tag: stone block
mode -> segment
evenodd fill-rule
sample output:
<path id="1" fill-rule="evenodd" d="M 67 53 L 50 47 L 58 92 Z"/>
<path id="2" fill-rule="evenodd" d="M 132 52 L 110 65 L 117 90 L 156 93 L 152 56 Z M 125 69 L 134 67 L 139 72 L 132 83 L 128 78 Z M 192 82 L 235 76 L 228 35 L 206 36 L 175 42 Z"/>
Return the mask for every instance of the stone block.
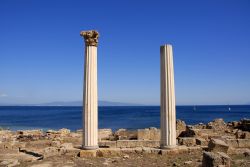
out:
<path id="1" fill-rule="evenodd" d="M 50 145 L 50 146 L 55 147 L 60 147 L 61 143 L 60 141 L 52 141 Z"/>
<path id="2" fill-rule="evenodd" d="M 154 128 L 155 127 L 151 127 L 149 128 L 150 134 L 150 136 L 149 140 L 160 140 L 160 129 Z"/>
<path id="3" fill-rule="evenodd" d="M 70 149 L 74 148 L 72 143 L 64 143 L 60 145 L 60 148 Z"/>
<path id="4" fill-rule="evenodd" d="M 117 147 L 116 143 L 118 142 L 114 141 L 99 141 L 99 147 L 113 148 L 116 148 Z"/>
<path id="5" fill-rule="evenodd" d="M 109 137 L 113 135 L 112 130 L 113 129 L 99 129 L 98 132 L 98 139 L 99 141 L 104 140 L 108 140 L 111 138 Z"/>
<path id="6" fill-rule="evenodd" d="M 225 140 L 226 144 L 228 144 L 229 147 L 238 148 L 239 146 L 237 139 L 227 139 Z"/>
<path id="7" fill-rule="evenodd" d="M 137 131 L 131 131 L 124 129 L 120 129 L 116 131 L 114 135 L 116 140 L 133 140 L 137 139 Z"/>
<path id="8" fill-rule="evenodd" d="M 245 153 L 243 152 L 247 152 L 250 151 L 248 148 L 229 148 L 228 153 L 228 154 L 233 155 L 242 155 Z"/>
<path id="9" fill-rule="evenodd" d="M 142 147 L 137 147 L 133 148 L 123 148 L 121 149 L 121 153 L 125 154 L 136 153 L 140 153 L 138 154 L 142 153 Z"/>
<path id="10" fill-rule="evenodd" d="M 117 147 L 120 148 L 128 148 L 143 147 L 159 147 L 160 143 L 160 141 L 146 140 L 117 140 Z"/>
<path id="11" fill-rule="evenodd" d="M 150 140 L 150 130 L 148 129 L 139 129 L 137 130 L 138 136 L 138 140 Z"/>
<path id="12" fill-rule="evenodd" d="M 43 154 L 44 159 L 45 158 L 53 156 L 56 156 L 61 154 L 62 153 L 58 151 L 60 150 L 56 147 L 46 147 L 43 151 L 42 156 Z"/>
<path id="13" fill-rule="evenodd" d="M 193 137 L 180 137 L 179 136 L 178 141 L 180 145 L 192 146 L 196 145 L 196 139 Z"/>
<path id="14" fill-rule="evenodd" d="M 197 145 L 206 146 L 208 145 L 208 141 L 203 138 L 196 138 L 196 143 Z"/>
<path id="15" fill-rule="evenodd" d="M 186 123 L 184 121 L 177 119 L 176 122 L 176 129 L 180 131 L 185 131 L 186 129 Z"/>
<path id="16" fill-rule="evenodd" d="M 211 139 L 208 144 L 208 150 L 214 152 L 222 152 L 227 153 L 229 147 L 230 146 L 223 141 L 218 139 Z"/>
<path id="17" fill-rule="evenodd" d="M 223 119 L 216 119 L 213 121 L 208 123 L 207 125 L 207 129 L 213 129 L 219 131 L 223 131 L 227 128 L 227 124 L 225 123 Z"/>
<path id="18" fill-rule="evenodd" d="M 203 154 L 202 167 L 217 167 L 221 165 L 224 165 L 226 167 L 230 167 L 231 160 L 229 156 L 226 154 L 222 152 L 215 153 L 213 152 L 204 152 Z"/>
<path id="19" fill-rule="evenodd" d="M 159 154 L 161 151 L 161 149 L 148 147 L 142 147 L 142 153 L 145 154 Z"/>
<path id="20" fill-rule="evenodd" d="M 78 157 L 85 158 L 90 158 L 98 156 L 97 155 L 97 150 L 81 150 L 78 155 L 80 156 Z"/>
<path id="21" fill-rule="evenodd" d="M 96 156 L 101 157 L 108 157 L 117 156 L 121 156 L 121 149 L 119 148 L 101 148 L 97 150 L 96 155 Z"/>
<path id="22" fill-rule="evenodd" d="M 250 148 L 250 139 L 237 139 L 238 143 L 240 148 Z"/>
<path id="23" fill-rule="evenodd" d="M 188 153 L 188 149 L 187 146 L 183 146 L 185 145 L 181 146 L 177 146 L 173 148 L 169 149 L 160 149 L 162 150 L 158 153 L 164 156 L 169 155 L 175 155 L 179 154 Z"/>

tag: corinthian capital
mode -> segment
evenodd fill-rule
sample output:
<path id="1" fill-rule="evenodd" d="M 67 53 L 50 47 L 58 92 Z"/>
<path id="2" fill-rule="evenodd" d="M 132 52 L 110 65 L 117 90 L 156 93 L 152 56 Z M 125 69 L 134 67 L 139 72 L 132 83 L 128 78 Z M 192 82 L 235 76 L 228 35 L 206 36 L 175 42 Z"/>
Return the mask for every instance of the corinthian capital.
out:
<path id="1" fill-rule="evenodd" d="M 84 37 L 86 47 L 87 46 L 96 46 L 98 45 L 98 41 L 99 33 L 97 31 L 93 30 L 88 30 L 90 31 L 81 31 L 80 34 L 83 38 Z"/>

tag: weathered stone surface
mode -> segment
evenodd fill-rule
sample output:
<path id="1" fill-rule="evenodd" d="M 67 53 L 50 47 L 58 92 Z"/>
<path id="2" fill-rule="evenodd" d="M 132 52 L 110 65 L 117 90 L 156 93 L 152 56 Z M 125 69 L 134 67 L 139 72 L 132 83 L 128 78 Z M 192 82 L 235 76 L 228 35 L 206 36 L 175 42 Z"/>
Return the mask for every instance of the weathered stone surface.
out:
<path id="1" fill-rule="evenodd" d="M 243 152 L 247 152 L 250 151 L 250 149 L 246 148 L 229 148 L 228 153 L 230 155 L 242 155 L 245 153 Z"/>
<path id="2" fill-rule="evenodd" d="M 186 166 L 191 166 L 193 162 L 191 161 L 185 161 L 184 164 Z"/>
<path id="3" fill-rule="evenodd" d="M 208 152 L 204 152 L 203 154 L 202 167 L 218 167 L 220 165 L 225 165 L 225 167 L 230 167 L 230 164 L 231 160 L 229 156 L 227 154 L 219 152 L 220 153 Z"/>
<path id="4" fill-rule="evenodd" d="M 97 155 L 97 150 L 81 150 L 78 155 L 79 155 L 79 157 L 83 158 L 87 158 L 96 157 Z"/>
<path id="5" fill-rule="evenodd" d="M 111 135 L 112 137 L 112 129 L 99 129 L 98 132 L 98 139 L 99 141 L 104 140 L 109 140 L 110 138 Z"/>
<path id="6" fill-rule="evenodd" d="M 62 135 L 60 136 L 66 136 L 70 134 L 70 129 L 62 128 L 61 130 L 60 128 L 58 132 Z"/>
<path id="7" fill-rule="evenodd" d="M 108 148 L 103 149 L 101 148 L 97 150 L 96 155 L 99 157 L 105 157 L 120 156 L 121 154 L 121 149 L 119 148 L 112 148 L 106 149 Z"/>
<path id="8" fill-rule="evenodd" d="M 142 153 L 142 147 L 136 147 L 134 148 L 121 148 L 121 153 L 125 154 L 132 153 L 140 153 L 138 154 Z"/>
<path id="9" fill-rule="evenodd" d="M 138 129 L 137 133 L 138 133 L 137 139 L 140 140 L 160 140 L 160 130 L 156 128 L 152 127 L 151 128 L 143 129 Z"/>
<path id="10" fill-rule="evenodd" d="M 55 147 L 60 147 L 61 146 L 61 142 L 59 141 L 52 141 L 50 145 L 50 146 Z"/>
<path id="11" fill-rule="evenodd" d="M 164 155 L 174 155 L 186 153 L 188 152 L 188 147 L 183 145 L 184 146 L 178 146 L 174 148 L 170 149 L 162 149 L 159 153 L 159 154 Z"/>
<path id="12" fill-rule="evenodd" d="M 59 149 L 56 147 L 46 147 L 43 151 L 43 157 L 45 158 L 53 156 L 60 155 Z"/>
<path id="13" fill-rule="evenodd" d="M 0 166 L 13 167 L 18 165 L 21 163 L 17 160 L 13 159 L 5 159 L 7 160 L 3 160 L 0 164 Z"/>
<path id="14" fill-rule="evenodd" d="M 207 126 L 208 129 L 214 129 L 218 131 L 222 130 L 222 131 L 226 129 L 227 128 L 227 124 L 225 123 L 223 119 L 216 119 L 213 121 L 208 123 Z"/>
<path id="15" fill-rule="evenodd" d="M 183 121 L 178 119 L 176 122 L 176 132 L 177 130 L 176 136 L 179 137 L 182 133 L 186 131 L 186 123 Z"/>
<path id="16" fill-rule="evenodd" d="M 116 148 L 117 145 L 115 144 L 118 142 L 114 141 L 99 141 L 99 147 L 103 147 L 112 148 Z"/>
<path id="17" fill-rule="evenodd" d="M 225 140 L 226 144 L 228 144 L 229 147 L 238 148 L 239 146 L 237 139 L 227 139 Z"/>
<path id="18" fill-rule="evenodd" d="M 142 153 L 145 154 L 159 154 L 161 150 L 162 149 L 154 148 L 146 147 L 142 147 Z"/>
<path id="19" fill-rule="evenodd" d="M 137 131 L 131 131 L 124 129 L 120 129 L 116 131 L 114 135 L 116 140 L 132 140 L 137 139 Z"/>
<path id="20" fill-rule="evenodd" d="M 72 143 L 64 143 L 60 145 L 60 148 L 70 149 L 74 148 Z"/>
<path id="21" fill-rule="evenodd" d="M 229 147 L 228 144 L 227 145 L 224 141 L 217 139 L 211 139 L 208 144 L 208 150 L 214 152 L 223 152 L 227 153 Z"/>
<path id="22" fill-rule="evenodd" d="M 250 155 L 250 150 L 248 149 L 246 149 L 243 154 L 244 154 L 245 157 L 249 157 Z"/>
<path id="23" fill-rule="evenodd" d="M 238 127 L 240 127 L 238 128 L 244 131 L 249 131 L 250 133 L 250 119 L 242 119 L 239 123 Z"/>
<path id="24" fill-rule="evenodd" d="M 12 139 L 16 137 L 12 134 L 14 133 L 8 130 L 0 130 L 0 141 L 3 142 L 8 142 L 14 140 Z"/>
<path id="25" fill-rule="evenodd" d="M 45 136 L 42 130 L 24 130 L 22 131 L 17 131 L 17 140 L 20 141 L 24 141 L 24 142 L 28 141 L 32 141 L 42 139 L 46 138 L 45 137 Z"/>
<path id="26" fill-rule="evenodd" d="M 202 138 L 196 138 L 196 143 L 197 145 L 206 146 L 208 145 L 208 141 Z"/>
<path id="27" fill-rule="evenodd" d="M 117 147 L 120 148 L 127 148 L 142 147 L 159 147 L 160 143 L 159 141 L 147 140 L 149 141 L 143 140 L 118 140 L 117 143 Z"/>
<path id="28" fill-rule="evenodd" d="M 250 132 L 246 131 L 238 130 L 237 131 L 235 134 L 236 138 L 239 139 L 250 139 Z"/>
<path id="29" fill-rule="evenodd" d="M 93 30 L 88 30 L 90 31 L 81 31 L 80 34 L 83 38 L 84 37 L 86 47 L 87 46 L 97 46 L 98 44 L 99 33 L 97 31 Z"/>
<path id="30" fill-rule="evenodd" d="M 0 143 L 0 153 L 11 154 L 15 154 L 19 153 L 19 149 L 25 146 L 25 143 L 13 142 L 4 142 Z"/>
<path id="31" fill-rule="evenodd" d="M 250 139 L 237 139 L 238 143 L 240 148 L 245 148 L 243 147 L 247 148 L 250 148 Z"/>
<path id="32" fill-rule="evenodd" d="M 192 146 L 196 145 L 196 139 L 193 137 L 180 137 L 179 136 L 178 141 L 180 145 Z"/>

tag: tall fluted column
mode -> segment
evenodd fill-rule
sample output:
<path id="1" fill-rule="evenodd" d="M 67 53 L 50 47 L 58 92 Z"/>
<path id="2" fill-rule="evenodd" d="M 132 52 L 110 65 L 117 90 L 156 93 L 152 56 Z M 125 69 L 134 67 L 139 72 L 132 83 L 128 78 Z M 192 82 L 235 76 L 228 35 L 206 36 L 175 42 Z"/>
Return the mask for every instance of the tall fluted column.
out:
<path id="1" fill-rule="evenodd" d="M 170 45 L 165 45 L 160 47 L 161 70 L 161 115 L 160 113 L 161 121 L 161 126 L 160 124 L 161 132 L 161 148 L 172 148 L 176 146 L 176 118 L 175 93 L 174 78 L 173 57 L 172 46 Z"/>
<path id="2" fill-rule="evenodd" d="M 84 82 L 83 103 L 83 113 L 82 115 L 83 119 L 83 144 L 82 142 L 83 149 L 90 150 L 97 149 L 98 147 L 98 103 L 97 82 L 97 51 L 98 37 L 99 35 L 97 31 L 92 30 L 90 31 L 83 31 L 79 34 L 84 37 L 85 43 L 85 54 L 84 75 Z"/>

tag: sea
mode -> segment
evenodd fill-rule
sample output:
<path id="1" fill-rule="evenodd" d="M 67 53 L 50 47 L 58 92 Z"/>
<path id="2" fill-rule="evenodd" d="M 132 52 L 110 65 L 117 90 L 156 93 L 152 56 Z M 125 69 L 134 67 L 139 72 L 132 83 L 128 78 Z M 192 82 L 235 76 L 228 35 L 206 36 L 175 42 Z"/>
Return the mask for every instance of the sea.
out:
<path id="1" fill-rule="evenodd" d="M 0 106 L 0 127 L 5 129 L 16 130 L 21 130 L 40 129 L 45 130 L 52 129 L 57 130 L 63 128 L 67 128 L 74 131 L 82 128 L 82 107 L 62 106 Z M 99 128 L 111 128 L 113 131 L 121 128 L 130 129 L 137 129 L 153 127 L 160 127 L 160 106 L 103 106 L 98 108 L 98 124 Z M 250 105 L 211 105 L 207 106 L 201 105 L 203 106 L 177 106 L 176 109 L 177 118 L 186 122 L 186 124 L 191 125 L 201 123 L 207 123 L 217 118 L 223 118 L 225 122 L 238 121 L 244 118 L 250 118 Z"/>

